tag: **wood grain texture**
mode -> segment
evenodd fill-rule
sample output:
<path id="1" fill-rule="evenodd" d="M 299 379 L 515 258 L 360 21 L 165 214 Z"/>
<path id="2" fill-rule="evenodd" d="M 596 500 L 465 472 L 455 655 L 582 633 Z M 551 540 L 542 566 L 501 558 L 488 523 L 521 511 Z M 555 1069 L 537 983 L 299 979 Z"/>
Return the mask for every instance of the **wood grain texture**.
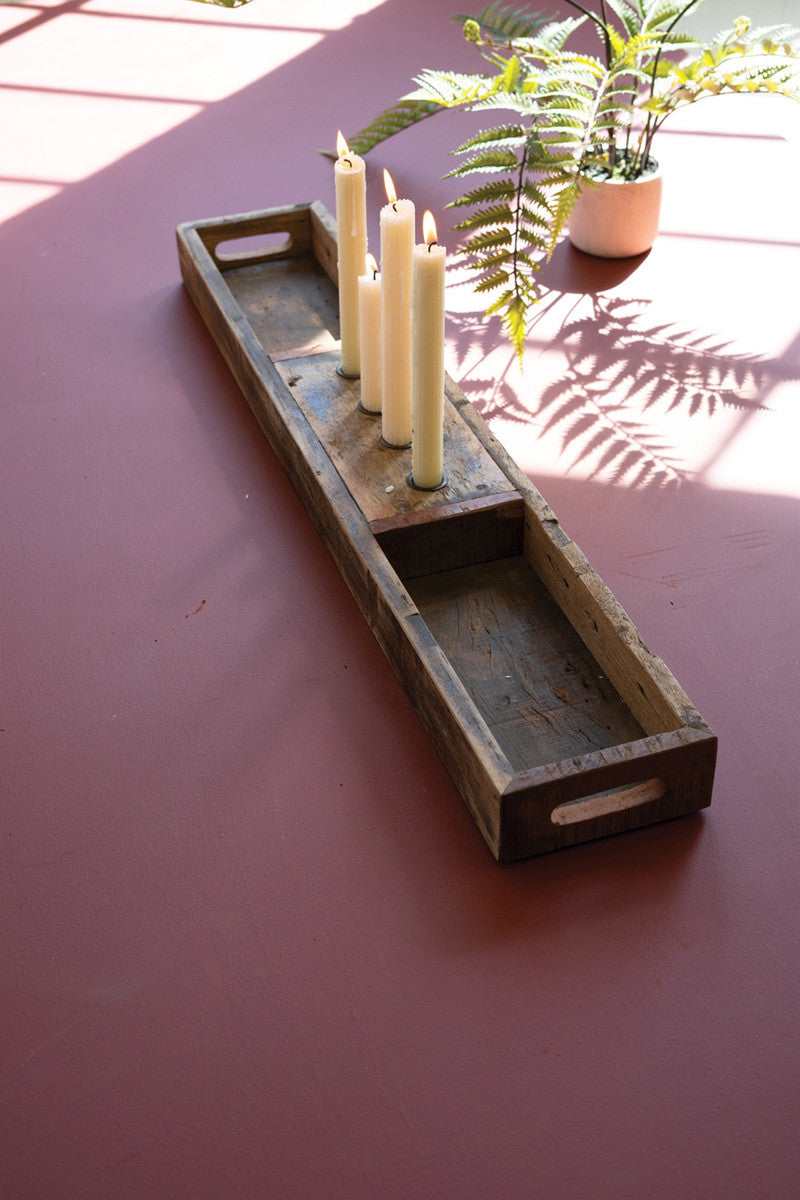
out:
<path id="1" fill-rule="evenodd" d="M 448 503 L 435 508 L 419 509 L 370 522 L 372 531 L 399 576 L 406 581 L 422 576 L 482 562 L 491 561 L 523 553 L 524 505 L 518 492 L 509 491 Z"/>
<path id="2" fill-rule="evenodd" d="M 411 454 L 380 445 L 377 422 L 358 411 L 358 383 L 338 377 L 335 226 L 323 207 L 317 204 L 180 225 L 177 242 L 184 283 L 433 741 L 496 859 L 506 862 L 695 811 L 710 802 L 717 741 L 663 663 L 648 651 L 628 617 L 559 524 L 543 497 L 512 461 L 451 379 L 446 383 L 446 488 L 428 494 L 407 486 Z M 275 231 L 287 233 L 286 245 L 232 259 L 216 253 L 219 245 Z"/>
<path id="3" fill-rule="evenodd" d="M 448 485 L 437 492 L 418 491 L 408 484 L 411 467 L 411 451 L 393 449 L 382 443 L 380 421 L 359 411 L 359 381 L 343 379 L 337 375 L 338 353 L 334 351 L 281 360 L 277 365 L 280 374 L 369 522 L 395 518 L 400 514 L 439 509 L 456 502 L 513 491 L 511 485 L 475 435 L 463 422 L 451 404 L 445 405 L 444 438 Z"/>
<path id="4" fill-rule="evenodd" d="M 644 732 L 525 558 L 520 556 L 433 574 L 413 581 L 408 588 L 418 608 L 514 769 L 519 771 L 641 738 Z"/>
<path id="5" fill-rule="evenodd" d="M 684 724 L 707 732 L 707 727 L 686 694 L 665 664 L 648 650 L 628 615 L 560 525 L 553 511 L 533 484 L 510 457 L 457 387 L 452 383 L 451 400 L 464 420 L 476 434 L 490 455 L 524 498 L 526 508 L 525 555 L 644 728 L 649 732 L 681 728 Z"/>
<path id="6" fill-rule="evenodd" d="M 577 758 L 572 758 L 519 772 L 509 784 L 502 799 L 501 837 L 498 860 L 510 862 L 527 856 L 532 843 L 543 853 L 652 824 L 702 809 L 710 803 L 717 750 L 716 738 L 709 731 L 684 728 L 605 748 Z M 664 786 L 653 800 L 632 808 L 566 824 L 553 820 L 553 812 L 561 805 L 580 802 L 611 789 L 628 787 L 654 779 L 662 780 Z"/>

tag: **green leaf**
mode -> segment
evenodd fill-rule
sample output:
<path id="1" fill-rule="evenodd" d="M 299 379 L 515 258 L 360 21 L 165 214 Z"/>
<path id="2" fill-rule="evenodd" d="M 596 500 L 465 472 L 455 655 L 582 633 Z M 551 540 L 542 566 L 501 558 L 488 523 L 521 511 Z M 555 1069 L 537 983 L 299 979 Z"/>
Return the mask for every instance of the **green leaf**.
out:
<path id="1" fill-rule="evenodd" d="M 526 206 L 520 205 L 519 211 L 521 228 L 520 231 L 520 236 L 526 236 L 525 226 L 545 229 L 549 229 L 551 218 L 551 213 L 544 214 L 530 209 Z M 537 242 L 540 235 L 536 234 Z"/>
<path id="2" fill-rule="evenodd" d="M 505 92 L 511 93 L 516 92 L 520 77 L 520 60 L 515 54 L 507 61 L 505 69 L 502 74 L 500 88 Z"/>
<path id="3" fill-rule="evenodd" d="M 508 228 L 494 229 L 477 234 L 466 242 L 463 247 L 464 252 L 472 254 L 496 247 L 508 245 L 512 240 L 512 233 Z"/>
<path id="4" fill-rule="evenodd" d="M 548 201 L 544 191 L 533 183 L 525 182 L 520 190 L 520 195 L 538 204 L 544 208 L 548 208 Z"/>
<path id="5" fill-rule="evenodd" d="M 517 143 L 527 136 L 527 132 L 520 124 L 502 126 L 495 129 L 481 131 L 456 148 L 453 152 L 457 154 L 465 153 L 479 146 L 486 146 L 490 145 L 504 147 Z"/>
<path id="6" fill-rule="evenodd" d="M 634 6 L 626 0 L 605 0 L 606 6 L 615 14 L 622 24 L 630 37 L 638 30 L 640 23 L 640 17 Z"/>
<path id="7" fill-rule="evenodd" d="M 527 306 L 524 298 L 520 295 L 515 295 L 509 303 L 503 316 L 503 324 L 507 334 L 516 351 L 519 363 L 522 367 L 526 334 L 526 324 Z"/>
<path id="8" fill-rule="evenodd" d="M 347 137 L 348 145 L 353 152 L 361 155 L 365 154 L 376 145 L 437 112 L 442 111 L 442 105 L 428 100 L 412 100 L 404 97 L 395 105 L 380 114 L 361 130 Z M 329 157 L 336 157 L 335 152 L 325 151 Z"/>
<path id="9" fill-rule="evenodd" d="M 449 73 L 441 71 L 426 70 L 413 81 L 418 85 L 417 90 L 409 94 L 408 99 L 433 101 L 446 107 L 457 107 L 474 101 L 497 90 L 497 80 L 482 74 Z"/>
<path id="10" fill-rule="evenodd" d="M 510 204 L 502 204 L 479 210 L 463 221 L 454 226 L 454 230 L 465 230 L 497 225 L 503 223 L 510 225 L 513 221 L 514 211 Z"/>
<path id="11" fill-rule="evenodd" d="M 470 16 L 459 14 L 451 18 L 462 26 L 467 19 L 475 20 L 479 25 L 483 34 L 493 38 L 509 39 L 533 37 L 544 24 L 544 19 L 540 13 L 532 13 L 525 9 L 516 9 L 497 3 L 486 6 L 480 13 Z"/>
<path id="12" fill-rule="evenodd" d="M 510 302 L 514 295 L 513 291 L 507 290 L 499 295 L 485 310 L 485 315 L 490 316 L 499 312 Z"/>
<path id="13" fill-rule="evenodd" d="M 515 196 L 517 189 L 514 181 L 507 178 L 492 180 L 468 192 L 449 203 L 448 207 L 461 207 L 478 205 L 491 200 L 510 200 Z"/>
<path id="14" fill-rule="evenodd" d="M 498 151 L 489 151 L 475 156 L 460 166 L 445 174 L 444 178 L 457 177 L 476 172 L 506 171 L 517 164 L 517 156 L 511 151 L 496 150 Z"/>
<path id="15" fill-rule="evenodd" d="M 481 292 L 492 291 L 508 282 L 510 278 L 510 273 L 506 270 L 498 270 L 486 277 L 479 280 L 474 286 L 475 292 Z"/>
<path id="16" fill-rule="evenodd" d="M 513 259 L 511 251 L 507 248 L 503 249 L 496 249 L 487 253 L 477 252 L 475 256 L 475 265 L 484 271 L 493 271 L 497 268 L 505 267 L 509 263 L 513 263 Z"/>

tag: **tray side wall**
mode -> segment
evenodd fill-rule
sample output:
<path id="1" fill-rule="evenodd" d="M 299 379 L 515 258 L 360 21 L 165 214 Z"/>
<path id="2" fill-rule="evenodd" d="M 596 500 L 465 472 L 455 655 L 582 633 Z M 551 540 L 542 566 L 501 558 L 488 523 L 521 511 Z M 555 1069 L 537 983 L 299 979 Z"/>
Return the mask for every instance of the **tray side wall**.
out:
<path id="1" fill-rule="evenodd" d="M 502 833 L 498 859 L 504 863 L 644 827 L 651 824 L 695 813 L 710 804 L 717 752 L 717 739 L 712 733 L 687 728 L 596 752 L 582 761 L 569 760 L 518 775 L 508 786 L 502 802 Z M 629 790 L 644 801 L 593 816 L 598 794 Z M 555 823 L 551 814 L 564 805 L 576 808 L 575 816 L 566 824 Z"/>
<path id="2" fill-rule="evenodd" d="M 605 671 L 637 720 L 650 735 L 686 727 L 711 732 L 664 662 L 648 650 L 628 615 L 560 525 L 549 505 L 504 449 L 457 386 L 448 380 L 448 389 L 451 400 L 526 502 L 525 552 L 534 569 L 599 664 Z"/>

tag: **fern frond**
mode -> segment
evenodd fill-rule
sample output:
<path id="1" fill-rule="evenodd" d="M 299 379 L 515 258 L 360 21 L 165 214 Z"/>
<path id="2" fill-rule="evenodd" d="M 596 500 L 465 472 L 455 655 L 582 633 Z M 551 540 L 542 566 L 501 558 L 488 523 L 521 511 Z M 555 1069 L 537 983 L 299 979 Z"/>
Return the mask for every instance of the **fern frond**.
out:
<path id="1" fill-rule="evenodd" d="M 490 146 L 505 147 L 517 143 L 526 136 L 526 131 L 520 124 L 503 126 L 493 129 L 480 131 L 456 148 L 453 153 L 459 154 L 466 153 L 480 146 L 486 147 Z"/>
<path id="2" fill-rule="evenodd" d="M 544 229 L 548 229 L 552 219 L 552 215 L 548 209 L 545 213 L 537 212 L 521 204 L 519 208 L 520 226 L 520 236 L 528 236 L 526 229 L 531 227 Z M 538 241 L 541 235 L 531 233 L 531 237 L 535 238 Z"/>
<path id="3" fill-rule="evenodd" d="M 473 286 L 475 291 L 480 293 L 492 291 L 501 286 L 508 283 L 511 276 L 509 270 L 498 270 L 479 280 Z M 514 293 L 505 293 L 504 295 L 509 296 Z"/>
<path id="4" fill-rule="evenodd" d="M 520 365 L 522 365 L 527 330 L 526 323 L 527 307 L 524 296 L 515 295 L 510 302 L 502 316 L 503 324 L 507 335 L 515 349 Z"/>
<path id="5" fill-rule="evenodd" d="M 499 227 L 477 234 L 470 238 L 463 246 L 464 253 L 477 254 L 485 250 L 508 245 L 512 240 L 512 232 L 506 227 Z"/>
<path id="6" fill-rule="evenodd" d="M 487 201 L 498 200 L 510 200 L 516 195 L 517 187 L 512 179 L 497 179 L 486 183 L 464 194 L 451 202 L 447 207 L 462 207 L 479 205 Z"/>
<path id="7" fill-rule="evenodd" d="M 418 85 L 416 90 L 410 93 L 405 99 L 433 101 L 445 107 L 455 107 L 473 102 L 482 96 L 491 94 L 498 89 L 494 78 L 487 75 L 426 70 L 413 80 Z"/>
<path id="8" fill-rule="evenodd" d="M 531 13 L 528 9 L 515 9 L 496 2 L 485 7 L 480 13 L 471 15 L 459 14 L 453 16 L 452 20 L 462 25 L 468 20 L 474 20 L 480 26 L 482 33 L 492 38 L 511 41 L 515 39 L 534 37 L 545 23 L 545 18 L 538 12 Z"/>
<path id="9" fill-rule="evenodd" d="M 497 297 L 485 310 L 485 315 L 488 316 L 494 315 L 510 302 L 513 297 L 513 292 L 507 289 Z"/>
<path id="10" fill-rule="evenodd" d="M 517 158 L 512 150 L 490 151 L 474 156 L 465 163 L 445 174 L 444 178 L 458 177 L 476 172 L 483 172 L 506 171 L 517 164 Z"/>
<path id="11" fill-rule="evenodd" d="M 569 38 L 586 20 L 585 16 L 579 17 L 570 17 L 558 22 L 551 22 L 540 29 L 535 37 L 536 45 L 547 52 L 551 56 L 560 54 Z"/>
<path id="12" fill-rule="evenodd" d="M 404 98 L 380 114 L 362 129 L 347 138 L 349 147 L 356 154 L 363 155 L 379 143 L 441 110 L 442 106 L 435 101 Z"/>
<path id="13" fill-rule="evenodd" d="M 664 25 L 668 25 L 681 15 L 687 17 L 692 15 L 693 10 L 698 9 L 704 0 L 697 0 L 688 8 L 684 11 L 685 6 L 680 3 L 670 3 L 669 0 L 655 6 L 647 13 L 647 19 L 646 28 L 660 30 Z"/>
<path id="14" fill-rule="evenodd" d="M 548 200 L 544 190 L 530 181 L 525 181 L 519 191 L 520 197 L 523 197 L 546 209 L 548 208 Z"/>
<path id="15" fill-rule="evenodd" d="M 510 223 L 513 219 L 514 211 L 511 205 L 507 203 L 500 205 L 494 205 L 489 208 L 479 209 L 469 217 L 453 227 L 456 231 L 493 226 L 503 223 Z"/>
<path id="16" fill-rule="evenodd" d="M 626 41 L 618 31 L 612 27 L 607 26 L 607 33 L 611 50 L 615 60 L 618 60 L 625 55 L 626 48 Z"/>
<path id="17" fill-rule="evenodd" d="M 485 253 L 478 251 L 473 254 L 476 268 L 484 272 L 492 273 L 499 269 L 504 269 L 510 267 L 513 272 L 514 262 L 514 252 L 507 247 L 490 249 Z"/>
<path id="18" fill-rule="evenodd" d="M 547 254 L 548 260 L 552 255 L 556 247 L 558 234 L 566 225 L 580 191 L 580 180 L 576 178 L 561 187 L 555 199 L 555 205 L 552 218 L 550 236 L 547 248 Z"/>
<path id="19" fill-rule="evenodd" d="M 639 14 L 635 7 L 626 0 L 605 0 L 606 5 L 617 17 L 621 23 L 629 37 L 634 35 L 639 28 L 641 19 Z"/>

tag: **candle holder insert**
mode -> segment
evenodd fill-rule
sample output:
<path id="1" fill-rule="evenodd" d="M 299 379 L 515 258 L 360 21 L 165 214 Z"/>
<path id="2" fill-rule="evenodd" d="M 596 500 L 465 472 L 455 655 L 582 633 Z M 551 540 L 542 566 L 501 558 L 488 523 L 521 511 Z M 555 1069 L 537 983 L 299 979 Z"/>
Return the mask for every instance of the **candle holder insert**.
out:
<path id="1" fill-rule="evenodd" d="M 696 811 L 710 804 L 717 740 L 664 664 L 646 650 L 633 624 L 559 524 L 543 497 L 507 455 L 453 381 L 446 378 L 444 440 L 448 479 L 434 492 L 408 486 L 408 458 L 387 452 L 357 409 L 358 386 L 332 369 L 339 358 L 336 225 L 319 202 L 179 225 L 178 250 L 184 283 L 378 640 L 403 684 L 492 853 L 500 862 L 523 858 Z M 219 243 L 284 231 L 289 243 L 278 250 L 218 256 Z"/>
<path id="2" fill-rule="evenodd" d="M 427 492 L 434 492 L 442 490 L 448 486 L 448 480 L 446 474 L 442 477 L 441 482 L 435 485 L 422 485 L 415 482 L 412 471 L 407 477 L 407 484 L 412 488 L 418 491 Z"/>

